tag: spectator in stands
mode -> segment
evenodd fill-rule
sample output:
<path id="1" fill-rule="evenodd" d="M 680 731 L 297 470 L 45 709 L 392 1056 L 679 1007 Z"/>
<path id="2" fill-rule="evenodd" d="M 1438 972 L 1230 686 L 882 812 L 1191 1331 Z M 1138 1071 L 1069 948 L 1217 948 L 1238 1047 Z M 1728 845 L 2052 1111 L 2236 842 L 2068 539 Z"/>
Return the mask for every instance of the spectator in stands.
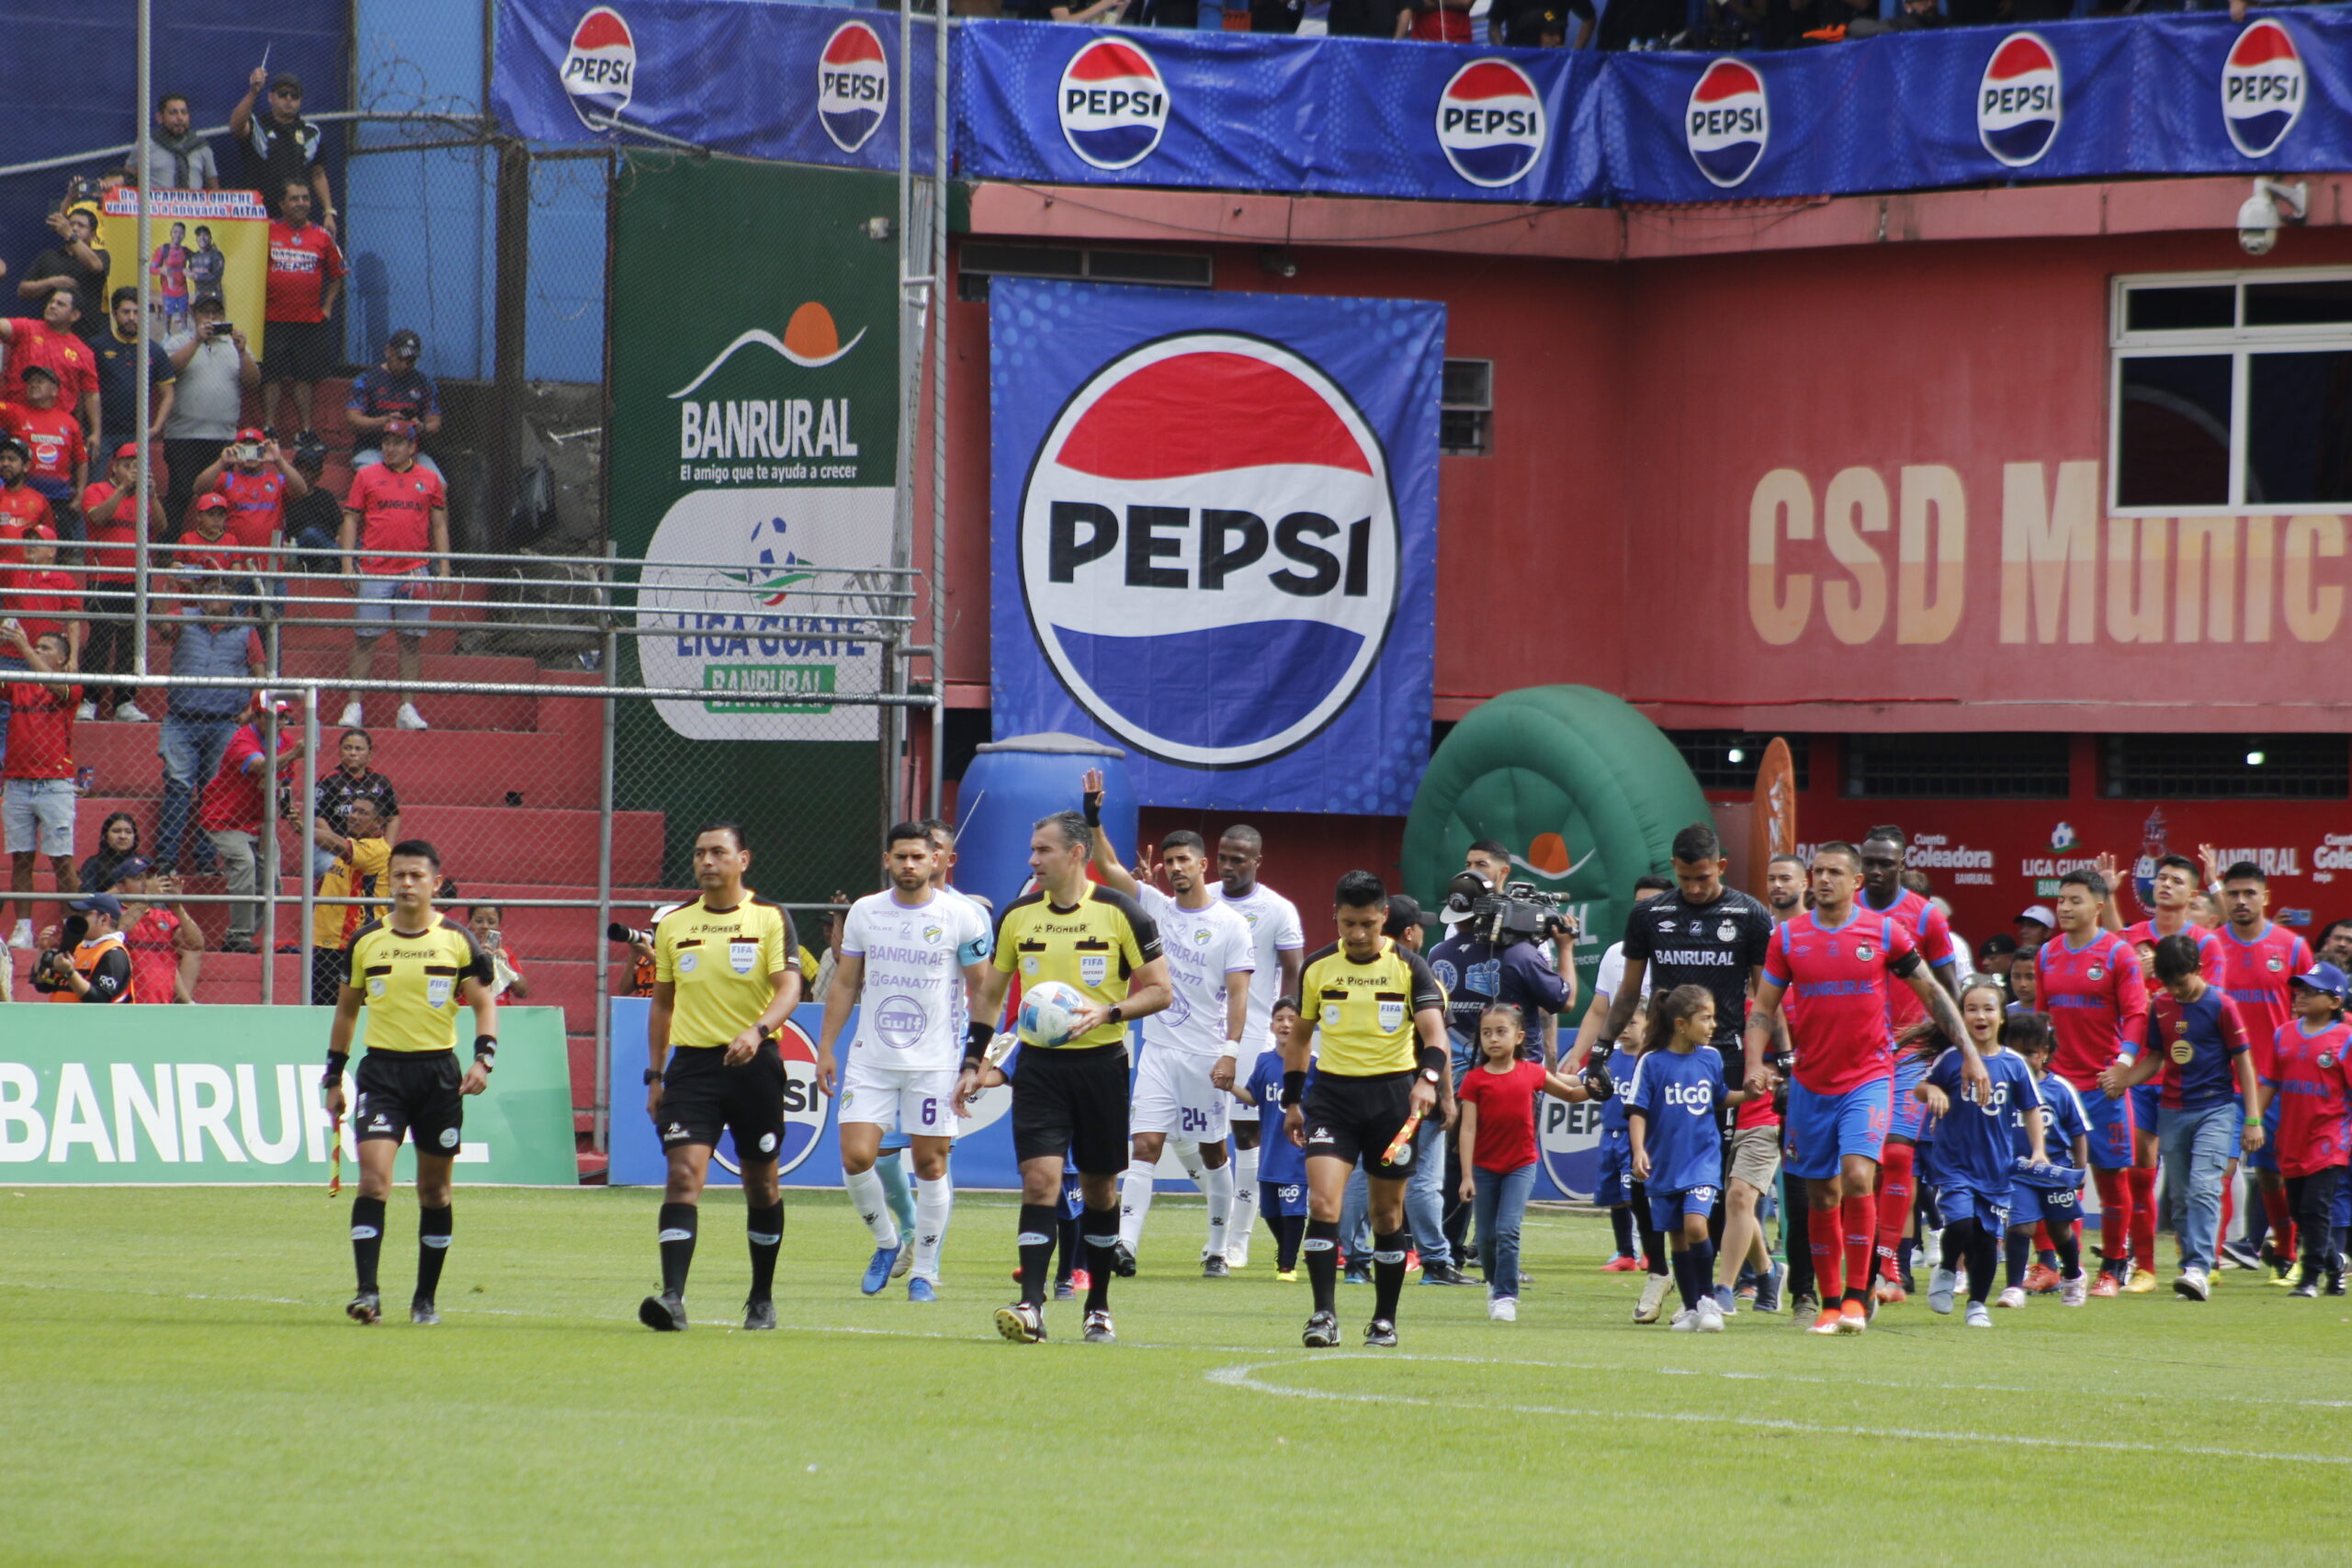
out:
<path id="1" fill-rule="evenodd" d="M 77 886 L 74 835 L 77 802 L 73 757 L 73 723 L 80 694 L 78 686 L 21 681 L 11 683 L 6 761 L 0 770 L 6 794 L 0 797 L 0 818 L 11 863 L 11 891 L 17 895 L 17 921 L 9 945 L 24 951 L 33 947 L 32 893 L 36 855 L 48 854 L 56 888 L 69 891 Z M 65 669 L 68 650 L 64 637 L 54 631 L 30 639 L 15 618 L 0 620 L 0 637 L 30 671 L 51 673 Z"/>
<path id="2" fill-rule="evenodd" d="M 24 401 L 23 378 L 27 369 L 35 365 L 46 366 L 57 378 L 62 404 L 80 417 L 86 432 L 102 428 L 100 396 L 94 355 L 75 330 L 80 312 L 74 289 L 58 288 L 46 298 L 41 317 L 0 320 L 0 345 L 6 346 L 6 378 L 0 378 L 0 402 Z"/>
<path id="3" fill-rule="evenodd" d="M 333 572 L 339 563 L 336 558 L 342 510 L 340 501 L 321 482 L 327 451 L 320 443 L 298 444 L 293 453 L 293 464 L 309 487 L 309 493 L 289 499 L 286 511 L 285 536 L 288 545 L 303 552 L 302 569 L 315 572 Z"/>
<path id="4" fill-rule="evenodd" d="M 188 98 L 184 94 L 165 93 L 159 101 L 150 139 L 149 164 L 143 180 L 137 165 L 136 149 L 126 160 L 123 171 L 127 184 L 155 189 L 219 189 L 220 178 L 216 158 L 207 140 L 194 130 Z"/>
<path id="5" fill-rule="evenodd" d="M 348 673 L 355 682 L 370 675 L 379 639 L 389 626 L 397 631 L 401 693 L 396 724 L 404 730 L 429 728 L 413 705 L 413 687 L 420 677 L 422 642 L 430 621 L 433 579 L 449 576 L 447 497 L 440 479 L 415 464 L 416 433 L 411 422 L 393 419 L 381 431 L 384 460 L 359 472 L 345 501 L 339 542 L 347 575 L 358 581 L 357 629 Z M 340 721 L 346 729 L 363 724 L 361 698 L 351 692 Z"/>
<path id="6" fill-rule="evenodd" d="M 346 270 L 344 256 L 331 232 L 311 221 L 311 188 L 296 181 L 283 186 L 279 219 L 270 224 L 268 266 L 266 278 L 265 355 L 262 368 L 265 426 L 277 427 L 280 388 L 290 384 L 305 439 L 314 434 L 313 401 L 316 381 L 334 372 L 341 358 L 334 320 Z"/>
<path id="7" fill-rule="evenodd" d="M 240 430 L 236 437 L 195 480 L 199 494 L 217 491 L 230 500 L 227 532 L 266 574 L 276 571 L 288 503 L 308 494 L 311 486 L 277 442 L 257 429 Z"/>
<path id="8" fill-rule="evenodd" d="M 249 178 L 277 205 L 281 218 L 287 215 L 281 194 L 300 184 L 329 234 L 336 233 L 337 216 L 321 154 L 322 128 L 301 118 L 303 89 L 299 77 L 289 71 L 266 77 L 265 69 L 256 67 L 250 76 L 247 91 L 232 112 L 230 134 L 244 147 Z M 266 80 L 268 87 L 268 113 L 257 117 L 254 111 Z"/>
<path id="9" fill-rule="evenodd" d="M 1304 0 L 1250 0 L 1250 31 L 1261 34 L 1295 34 L 1304 13 Z"/>
<path id="10" fill-rule="evenodd" d="M 327 869 L 319 874 L 318 898 L 367 897 L 375 895 L 387 866 L 391 844 L 372 798 L 361 796 L 352 800 L 346 818 L 347 831 L 340 832 L 322 817 L 312 827 L 313 850 L 328 855 Z M 311 972 L 311 999 L 313 1006 L 334 1006 L 341 987 L 350 981 L 347 943 L 373 912 L 365 905 L 317 903 L 314 908 Z"/>
<path id="11" fill-rule="evenodd" d="M 158 860 L 209 872 L 215 867 L 210 842 L 202 833 L 187 840 L 188 818 L 198 790 L 216 773 L 244 714 L 251 710 L 253 694 L 237 686 L 170 687 L 158 740 L 164 778 L 156 852 Z M 216 591 L 198 603 L 198 615 L 164 617 L 160 634 L 171 649 L 170 671 L 178 676 L 244 677 L 258 684 L 266 678 L 266 654 L 262 639 L 233 600 Z"/>
<path id="12" fill-rule="evenodd" d="M 357 436 L 352 465 L 356 472 L 383 459 L 378 435 L 392 419 L 404 419 L 416 426 L 420 443 L 438 433 L 443 423 L 437 390 L 432 379 L 417 368 L 422 339 L 414 330 L 403 328 L 391 334 L 383 362 L 365 371 L 353 382 L 345 419 Z M 417 466 L 446 479 L 434 460 L 420 450 Z"/>
<path id="13" fill-rule="evenodd" d="M 497 905 L 477 904 L 469 910 L 468 923 L 481 947 L 492 956 L 494 971 L 494 996 L 498 1006 L 528 1000 L 530 985 L 519 967 L 519 954 L 507 943 L 503 931 L 503 912 Z"/>
<path id="14" fill-rule="evenodd" d="M 126 944 L 130 953 L 137 1000 L 145 1003 L 194 1003 L 205 944 L 203 933 L 179 899 L 181 888 L 175 868 L 162 863 L 147 869 L 144 863 L 134 859 L 123 868 L 124 874 L 114 890 L 125 908 Z M 143 878 L 130 875 L 133 866 L 146 868 Z"/>
<path id="15" fill-rule="evenodd" d="M 142 875 L 147 863 L 139 855 L 139 834 L 136 820 L 126 811 L 110 812 L 102 824 L 100 848 L 82 863 L 75 884 L 83 892 L 112 891 L 126 863 L 137 863 Z"/>
<path id="16" fill-rule="evenodd" d="M 1077 5 L 1066 0 L 1031 0 L 1030 7 L 1024 9 L 1009 6 L 1006 15 L 1062 22 L 1096 23 L 1105 26 L 1116 26 L 1123 18 L 1129 0 L 1092 0 L 1091 4 Z"/>
<path id="17" fill-rule="evenodd" d="M 384 775 L 372 770 L 372 737 L 363 728 L 345 728 L 338 743 L 338 766 L 315 781 L 314 813 L 338 833 L 348 834 L 348 813 L 353 804 L 364 799 L 372 803 L 385 836 L 393 841 L 400 840 L 401 805 L 393 784 Z M 323 860 L 313 854 L 313 874 L 324 874 L 332 857 Z"/>
<path id="18" fill-rule="evenodd" d="M 20 299 L 44 303 L 58 290 L 73 291 L 79 332 L 90 335 L 104 328 L 107 275 L 111 263 L 109 254 L 96 244 L 97 223 L 95 209 L 85 205 L 50 213 L 47 221 L 59 243 L 38 256 L 17 287 Z"/>
<path id="19" fill-rule="evenodd" d="M 25 402 L 0 405 L 0 425 L 25 444 L 30 455 L 25 481 L 50 504 L 52 526 L 68 537 L 78 537 L 79 518 L 74 503 L 88 481 L 88 448 L 80 424 L 71 412 L 58 406 L 59 389 L 55 374 L 46 364 L 28 366 L 23 377 Z"/>
<path id="20" fill-rule="evenodd" d="M 1331 0 L 1328 26 L 1330 36 L 1359 36 L 1400 39 L 1409 36 L 1414 16 L 1411 0 Z"/>
<path id="21" fill-rule="evenodd" d="M 268 763 L 260 713 L 248 709 L 251 716 L 233 731 L 217 772 L 205 787 L 198 804 L 197 819 L 209 840 L 223 872 L 231 898 L 229 924 L 220 951 L 246 954 L 256 951 L 254 936 L 261 910 L 255 896 L 259 836 L 274 827 Z M 282 776 L 302 755 L 302 737 L 289 705 L 278 705 L 277 773 Z"/>
<path id="22" fill-rule="evenodd" d="M 108 1004 L 133 999 L 135 989 L 131 962 L 120 931 L 123 915 L 122 904 L 112 893 L 97 893 L 70 902 L 65 908 L 81 920 L 81 935 L 72 953 L 50 949 L 33 973 L 33 987 L 54 1002 Z"/>
<path id="23" fill-rule="evenodd" d="M 1589 40 L 1597 21 L 1591 0 L 1497 0 L 1488 14 L 1489 41 L 1510 47 L 1532 48 L 1567 48 L 1571 17 L 1576 19 L 1574 47 L 1584 48 Z"/>
<path id="24" fill-rule="evenodd" d="M 57 547 L 52 532 L 45 526 L 29 533 L 21 545 L 24 567 L 14 574 L 10 605 L 26 636 L 36 640 L 53 633 L 67 644 L 64 670 L 78 672 L 86 630 L 78 580 L 57 566 Z"/>
<path id="25" fill-rule="evenodd" d="M 96 446 L 105 453 L 137 439 L 139 428 L 137 385 L 139 323 L 137 289 L 127 286 L 114 290 L 107 330 L 92 340 L 104 419 Z M 151 442 L 162 443 L 175 404 L 176 371 L 172 357 L 162 343 L 151 339 L 148 344 L 151 411 L 147 424 Z"/>
<path id="26" fill-rule="evenodd" d="M 177 539 L 172 563 L 178 590 L 189 602 L 219 595 L 249 598 L 252 592 L 251 561 L 227 528 L 231 507 L 227 497 L 215 491 L 198 495 L 193 514 L 193 527 Z"/>
<path id="27" fill-rule="evenodd" d="M 164 425 L 164 456 L 170 485 L 166 508 L 169 518 L 182 519 L 197 489 L 196 479 L 238 432 L 244 393 L 261 386 L 262 369 L 250 354 L 244 332 L 225 320 L 223 299 L 216 292 L 198 292 L 194 299 L 189 328 L 164 340 L 175 378 L 175 398 Z"/>
<path id="28" fill-rule="evenodd" d="M 1410 36 L 1417 40 L 1458 43 L 1470 43 L 1474 36 L 1469 13 L 1472 0 L 1413 0 Z"/>
<path id="29" fill-rule="evenodd" d="M 133 668 L 138 465 L 136 446 L 128 444 L 117 448 L 107 477 L 87 486 L 81 499 L 86 539 L 85 607 L 89 629 L 84 653 L 84 673 L 119 676 Z M 130 686 L 92 686 L 77 716 L 85 720 L 109 717 L 128 722 L 145 722 L 149 716 L 138 705 Z M 150 487 L 148 538 L 158 542 L 167 537 L 160 487 Z"/>
<path id="30" fill-rule="evenodd" d="M 1668 39 L 1683 31 L 1688 22 L 1685 0 L 1612 0 L 1601 11 L 1597 28 L 1598 48 L 1604 51 L 1623 51 L 1641 42 Z"/>

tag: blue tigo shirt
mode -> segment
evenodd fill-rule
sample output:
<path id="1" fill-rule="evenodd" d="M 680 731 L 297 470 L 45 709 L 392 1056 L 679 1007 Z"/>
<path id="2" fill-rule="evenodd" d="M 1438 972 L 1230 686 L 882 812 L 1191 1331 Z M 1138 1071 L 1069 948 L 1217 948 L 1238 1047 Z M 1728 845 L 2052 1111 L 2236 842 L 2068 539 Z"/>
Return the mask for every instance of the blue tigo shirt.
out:
<path id="1" fill-rule="evenodd" d="M 1261 1185 L 1285 1186 L 1306 1182 L 1305 1153 L 1283 1134 L 1281 1098 L 1284 1070 L 1283 1053 L 1278 1050 L 1269 1050 L 1260 1055 L 1245 1086 L 1256 1100 L 1261 1115 L 1259 1176 Z"/>
<path id="2" fill-rule="evenodd" d="M 1938 1122 L 1935 1143 L 1938 1181 L 1943 1184 L 1962 1184 L 1991 1195 L 2007 1191 L 2016 1154 L 2023 1151 L 2022 1128 L 2011 1129 L 2012 1111 L 2040 1104 L 2037 1088 L 2022 1055 L 2007 1049 L 1984 1059 L 1992 1084 L 1989 1103 L 1979 1105 L 1962 1098 L 1962 1053 L 1956 1047 L 1945 1050 L 1929 1068 L 1926 1081 L 1944 1090 L 1951 1104 Z"/>
<path id="3" fill-rule="evenodd" d="M 1622 1047 L 1612 1053 L 1607 1065 L 1611 1078 L 1612 1093 L 1601 1105 L 1599 1121 L 1603 1134 L 1623 1134 L 1628 1127 L 1628 1109 L 1631 1103 L 1639 1062 L 1629 1048 Z"/>
<path id="4" fill-rule="evenodd" d="M 1711 1045 L 1703 1045 L 1684 1055 L 1667 1049 L 1651 1050 L 1639 1058 L 1626 1111 L 1645 1117 L 1645 1145 L 1652 1168 L 1645 1187 L 1654 1195 L 1722 1184 L 1722 1145 L 1716 1112 L 1724 1090 L 1722 1055 Z"/>
<path id="5" fill-rule="evenodd" d="M 2076 1090 L 2064 1080 L 2050 1074 L 2035 1083 L 2045 1114 L 2045 1145 L 2048 1164 L 2072 1168 L 2075 1137 L 2088 1137 L 2088 1120 Z M 2015 1146 L 2018 1154 L 2029 1154 L 2019 1117 Z"/>

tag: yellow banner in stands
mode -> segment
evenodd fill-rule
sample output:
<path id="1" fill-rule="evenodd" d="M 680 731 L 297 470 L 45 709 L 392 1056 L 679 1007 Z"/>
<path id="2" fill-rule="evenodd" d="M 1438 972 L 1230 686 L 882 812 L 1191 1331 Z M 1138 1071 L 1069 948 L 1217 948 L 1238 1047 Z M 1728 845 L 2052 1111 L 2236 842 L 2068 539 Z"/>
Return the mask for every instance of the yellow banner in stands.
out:
<path id="1" fill-rule="evenodd" d="M 249 353 L 257 360 L 265 355 L 264 314 L 270 218 L 257 192 L 159 190 L 153 193 L 151 254 L 141 259 L 136 242 L 139 191 L 124 186 L 107 196 L 100 244 L 109 252 L 108 297 L 119 288 L 136 287 L 142 265 L 153 274 L 152 329 L 160 342 L 187 326 L 191 303 L 199 295 L 219 291 L 223 297 L 227 321 L 243 330 Z"/>

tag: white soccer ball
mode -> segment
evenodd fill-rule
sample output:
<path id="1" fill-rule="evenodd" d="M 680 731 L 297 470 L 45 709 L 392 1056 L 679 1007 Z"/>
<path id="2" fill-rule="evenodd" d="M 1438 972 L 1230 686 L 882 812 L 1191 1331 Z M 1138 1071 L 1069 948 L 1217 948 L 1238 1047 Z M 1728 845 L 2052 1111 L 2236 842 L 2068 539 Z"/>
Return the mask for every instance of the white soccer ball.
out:
<path id="1" fill-rule="evenodd" d="M 1074 986 L 1059 981 L 1045 981 L 1024 990 L 1017 1021 L 1017 1032 L 1024 1043 L 1050 1048 L 1064 1045 L 1075 1032 L 1073 1025 L 1079 1010 L 1090 1005 L 1087 997 Z"/>

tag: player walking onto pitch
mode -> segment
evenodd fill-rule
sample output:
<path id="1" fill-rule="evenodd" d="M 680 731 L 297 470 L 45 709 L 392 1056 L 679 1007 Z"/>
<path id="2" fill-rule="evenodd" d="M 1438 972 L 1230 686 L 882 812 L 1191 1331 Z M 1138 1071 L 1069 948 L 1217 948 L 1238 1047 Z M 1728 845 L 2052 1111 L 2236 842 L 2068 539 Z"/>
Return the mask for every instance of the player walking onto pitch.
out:
<path id="1" fill-rule="evenodd" d="M 916 1178 L 914 1258 L 908 1291 L 910 1302 L 935 1301 L 940 1245 L 953 1203 L 947 1167 L 956 1125 L 950 1106 L 966 1039 L 985 1044 L 989 1026 L 974 1022 L 968 998 L 983 987 L 989 936 L 987 920 L 970 900 L 944 896 L 933 885 L 939 848 L 926 823 L 904 822 L 888 830 L 885 863 L 893 886 L 853 903 L 844 924 L 837 968 L 825 999 L 817 1071 L 823 1092 L 838 1096 L 844 1187 L 876 1244 L 860 1287 L 869 1296 L 885 1289 L 905 1244 L 876 1167 L 885 1134 L 896 1129 L 909 1136 Z M 853 1007 L 864 1002 L 845 1075 L 838 1068 L 834 1045 Z"/>
<path id="2" fill-rule="evenodd" d="M 744 884 L 752 858 L 739 824 L 722 821 L 706 825 L 695 836 L 692 860 L 701 896 L 666 914 L 654 930 L 655 978 L 649 1013 L 648 1108 L 668 1157 L 668 1176 L 657 1225 L 663 1282 L 660 1293 L 640 1303 L 639 1319 L 658 1331 L 683 1331 L 689 1325 L 684 1297 L 697 1235 L 698 1201 L 721 1131 L 733 1131 L 746 1201 L 752 1275 L 744 1327 L 775 1328 L 772 1290 L 784 1222 L 777 1164 L 784 1127 L 785 1068 L 773 1035 L 800 998 L 802 981 L 793 925 L 784 909 L 753 895 Z"/>
<path id="3" fill-rule="evenodd" d="M 1368 1347 L 1396 1344 L 1396 1312 L 1406 1271 L 1405 1188 L 1423 1118 L 1435 1107 L 1450 1065 L 1444 994 L 1420 954 L 1384 936 L 1389 899 L 1380 878 L 1356 870 L 1339 879 L 1333 914 L 1340 940 L 1307 958 L 1301 978 L 1305 1019 L 1286 1044 L 1282 1098 L 1285 1135 L 1306 1151 L 1310 1207 L 1306 1250 L 1315 1305 L 1302 1338 L 1312 1348 L 1339 1343 L 1336 1300 L 1339 1224 L 1349 1178 L 1361 1158 L 1369 1180 L 1369 1206 L 1374 1233 L 1374 1311 L 1364 1335 Z M 1306 1094 L 1307 1067 L 1319 1040 L 1313 1094 Z"/>
<path id="4" fill-rule="evenodd" d="M 1115 1185 L 1128 1155 L 1127 1023 L 1168 1008 L 1171 991 L 1159 933 L 1153 920 L 1126 895 L 1087 880 L 1094 831 L 1082 812 L 1066 811 L 1041 818 L 1032 830 L 1029 861 L 1038 888 L 1013 902 L 998 926 L 991 970 L 973 1005 L 976 1019 L 996 1019 L 1016 968 L 1024 989 L 1053 980 L 1074 987 L 1086 997 L 1068 1037 L 1055 1045 L 1025 1041 L 1012 1059 L 1011 1121 L 1023 1189 L 1018 1236 L 1022 1266 L 1022 1298 L 995 1314 L 999 1333 L 1020 1343 L 1045 1339 L 1044 1310 L 1065 1155 L 1078 1167 L 1086 1208 L 1079 1222 L 1089 1278 L 1083 1336 L 1091 1344 L 1115 1340 L 1107 1298 L 1118 1227 Z M 1008 1080 L 1005 1072 L 987 1061 L 984 1040 L 968 1043 L 952 1108 L 961 1116 L 973 1091 Z"/>
<path id="5" fill-rule="evenodd" d="M 495 1063 L 497 1027 L 492 962 L 465 924 L 444 918 L 430 902 L 440 879 L 438 854 L 429 842 L 410 839 L 392 847 L 384 876 L 392 898 L 390 914 L 360 927 L 348 944 L 347 977 L 339 987 L 322 1084 L 326 1112 L 339 1123 L 345 1108 L 344 1077 L 361 1007 L 370 1014 L 367 1053 L 356 1072 L 356 1124 L 360 1190 L 352 1206 L 351 1232 L 357 1291 L 345 1311 L 354 1320 L 371 1325 L 382 1315 L 378 1268 L 396 1155 L 405 1134 L 415 1142 L 420 1252 L 410 1321 L 427 1325 L 439 1322 L 435 1298 L 454 1227 L 450 1174 L 460 1145 L 463 1097 L 483 1093 Z M 456 1058 L 458 1012 L 470 1006 L 477 1025 L 471 1066 L 461 1075 Z"/>
<path id="6" fill-rule="evenodd" d="M 1254 953 L 1253 982 L 1249 996 L 1248 1050 L 1259 1054 L 1282 1048 L 1272 1033 L 1271 1010 L 1278 997 L 1295 998 L 1306 948 L 1297 911 L 1292 902 L 1257 879 L 1265 849 L 1261 833 L 1245 823 L 1227 828 L 1216 844 L 1217 896 L 1227 908 L 1242 917 L 1251 932 Z M 1252 1228 L 1251 1214 L 1264 1207 L 1259 1201 L 1262 1128 L 1278 1120 L 1269 1100 L 1261 1122 L 1261 1106 L 1240 1101 L 1228 1109 L 1237 1170 L 1233 1222 L 1228 1228 L 1227 1261 L 1230 1269 L 1247 1268 Z"/>
<path id="7" fill-rule="evenodd" d="M 2058 930 L 2036 950 L 2033 964 L 2041 1009 L 2050 1015 L 2057 1044 L 2051 1071 L 2077 1089 L 2089 1122 L 2091 1168 L 2101 1207 L 2102 1268 L 2089 1292 L 2095 1299 L 2117 1296 L 2130 1284 L 2134 1136 L 2131 1103 L 2120 1089 L 2110 1095 L 2099 1090 L 2099 1076 L 2143 1035 L 2148 1001 L 2137 954 L 2121 937 L 2099 927 L 2100 913 L 2111 892 L 2103 875 L 2095 870 L 2064 873 L 2054 905 Z"/>

